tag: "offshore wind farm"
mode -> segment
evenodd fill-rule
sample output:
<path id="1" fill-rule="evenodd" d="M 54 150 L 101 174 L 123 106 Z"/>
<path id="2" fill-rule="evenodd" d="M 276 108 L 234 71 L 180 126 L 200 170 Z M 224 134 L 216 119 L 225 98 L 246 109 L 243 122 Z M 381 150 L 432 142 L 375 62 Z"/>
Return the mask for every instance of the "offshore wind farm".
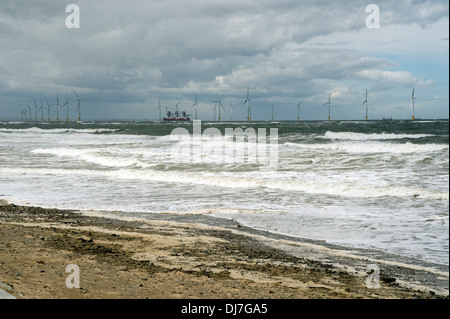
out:
<path id="1" fill-rule="evenodd" d="M 66 112 L 66 123 L 70 123 L 69 110 L 69 106 L 77 107 L 75 110 L 78 115 L 73 121 L 81 122 L 81 101 L 87 99 L 81 99 L 74 89 L 72 90 L 75 96 L 74 104 L 70 101 L 68 92 L 66 92 L 66 102 L 60 106 L 59 98 L 59 94 L 56 94 L 56 103 L 50 104 L 46 98 L 43 98 L 48 106 L 44 106 L 40 97 L 41 107 L 37 108 L 35 100 L 33 102 L 35 105 L 35 117 L 34 122 L 38 122 L 37 112 L 41 112 L 40 123 L 44 121 L 43 111 L 46 110 L 48 115 L 47 122 L 51 122 L 51 106 L 55 106 L 56 113 L 54 121 L 59 122 L 59 110 L 65 108 Z M 158 122 L 182 122 L 191 121 L 191 115 L 187 111 L 179 110 L 181 100 L 172 106 L 165 106 L 161 105 L 160 97 L 156 106 L 156 110 L 159 115 Z M 230 116 L 230 121 L 234 121 L 232 114 L 234 110 L 232 100 L 230 106 L 227 110 L 222 103 L 225 93 L 220 98 L 209 102 L 214 104 L 214 115 L 212 119 L 207 115 L 203 117 L 204 120 L 223 121 L 222 112 L 229 112 Z M 249 86 L 246 97 L 243 103 L 246 109 L 246 122 L 252 121 L 252 111 L 257 109 L 250 104 Z M 26 122 L 32 122 L 31 112 L 31 108 L 28 104 L 20 108 L 20 120 Z M 366 89 L 365 94 L 365 98 L 362 104 L 365 109 L 364 119 L 369 121 L 369 107 L 368 90 Z M 190 108 L 194 108 L 195 114 L 194 118 L 199 120 L 198 111 L 199 104 L 203 101 L 198 100 L 198 94 L 196 92 L 194 102 Z M 410 100 L 411 120 L 415 121 L 414 111 L 415 89 L 413 88 Z M 332 93 L 329 93 L 327 102 L 320 106 L 327 106 L 328 115 L 326 119 L 331 120 L 331 101 Z M 300 122 L 300 110 L 301 106 L 304 101 L 300 100 L 297 104 L 297 109 L 296 120 Z M 274 121 L 275 115 L 275 106 L 279 103 L 271 104 L 271 120 Z M 279 120 L 292 121 L 296 118 L 292 112 L 291 117 L 285 118 L 279 118 Z M 316 103 L 310 103 L 309 107 L 317 108 Z M 164 107 L 166 116 L 162 117 L 161 112 Z M 260 118 L 259 121 L 269 121 L 269 118 Z M 286 105 L 280 105 L 276 108 L 287 108 Z M 112 119 L 112 116 L 105 115 L 105 119 Z M 354 107 L 355 113 L 359 113 L 357 107 Z M 386 117 L 374 119 L 375 120 L 387 119 Z M 348 120 L 355 120 L 355 118 L 347 119 Z M 407 113 L 405 108 L 405 119 Z M 151 119 L 153 114 L 149 114 Z M 244 119 L 235 119 L 239 121 Z M 319 118 L 312 120 L 320 120 Z M 95 105 L 90 106 L 95 108 Z M 101 118 L 96 120 L 102 120 Z"/>

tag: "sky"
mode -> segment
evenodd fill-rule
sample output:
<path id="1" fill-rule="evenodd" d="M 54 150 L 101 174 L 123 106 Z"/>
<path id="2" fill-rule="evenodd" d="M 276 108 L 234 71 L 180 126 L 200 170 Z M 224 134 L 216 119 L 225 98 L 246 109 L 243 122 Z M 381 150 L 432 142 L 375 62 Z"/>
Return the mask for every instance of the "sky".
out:
<path id="1" fill-rule="evenodd" d="M 367 89 L 369 104 L 369 119 L 388 117 L 403 119 L 411 118 L 411 92 L 415 90 L 415 118 L 449 118 L 449 3 L 445 1 L 365 1 L 251 0 L 76 0 L 72 2 L 56 0 L 0 0 L 0 120 L 20 119 L 22 110 L 29 104 L 34 111 L 34 100 L 38 106 L 56 103 L 57 94 L 61 105 L 68 99 L 72 104 L 69 109 L 71 121 L 77 118 L 76 93 L 81 97 L 81 120 L 111 119 L 122 120 L 157 120 L 159 102 L 163 113 L 179 103 L 179 108 L 195 116 L 194 101 L 197 94 L 199 120 L 214 119 L 214 101 L 223 97 L 222 119 L 245 120 L 248 107 L 244 104 L 248 88 L 253 120 L 271 120 L 273 107 L 275 120 L 297 120 L 298 104 L 301 100 L 300 118 L 304 120 L 327 120 L 329 108 L 325 105 L 331 93 L 331 119 L 336 120 L 362 120 L 365 116 L 364 98 Z M 70 3 L 79 7 L 79 28 L 69 28 L 65 20 L 75 12 L 65 10 Z M 374 28 L 376 11 L 366 10 L 371 3 L 379 8 L 379 28 Z M 51 119 L 56 118 L 56 106 L 51 106 Z M 59 118 L 66 116 L 64 108 Z"/>

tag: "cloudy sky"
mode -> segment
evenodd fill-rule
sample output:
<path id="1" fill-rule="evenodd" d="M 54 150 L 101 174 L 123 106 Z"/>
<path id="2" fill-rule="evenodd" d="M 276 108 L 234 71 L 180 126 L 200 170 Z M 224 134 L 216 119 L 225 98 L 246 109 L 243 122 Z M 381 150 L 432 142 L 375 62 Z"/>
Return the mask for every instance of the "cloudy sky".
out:
<path id="1" fill-rule="evenodd" d="M 327 119 L 328 108 L 323 106 L 331 92 L 332 119 L 355 120 L 364 118 L 363 102 L 366 88 L 369 93 L 369 117 L 375 119 L 385 117 L 410 118 L 410 92 L 415 88 L 416 118 L 448 118 L 449 112 L 449 5 L 447 1 L 376 1 L 246 0 L 75 0 L 71 2 L 56 0 L 0 0 L 0 118 L 20 117 L 22 108 L 45 97 L 50 103 L 56 103 L 56 93 L 64 103 L 68 91 L 70 101 L 75 104 L 74 90 L 87 101 L 82 101 L 82 119 L 158 119 L 158 98 L 163 107 L 172 107 L 180 101 L 179 107 L 194 113 L 192 106 L 197 93 L 199 118 L 210 121 L 214 115 L 214 101 L 224 95 L 225 119 L 230 118 L 230 105 L 234 106 L 233 120 L 245 119 L 246 115 L 245 98 L 249 88 L 254 121 L 271 119 L 271 106 L 275 103 L 275 118 L 284 120 L 297 119 L 297 102 L 302 100 L 301 117 L 307 120 Z M 80 12 L 80 28 L 66 28 L 66 6 L 71 3 L 78 5 Z M 380 28 L 368 28 L 366 6 L 375 3 L 380 9 Z M 76 107 L 70 107 L 71 119 L 76 119 Z M 56 112 L 53 107 L 52 119 Z"/>

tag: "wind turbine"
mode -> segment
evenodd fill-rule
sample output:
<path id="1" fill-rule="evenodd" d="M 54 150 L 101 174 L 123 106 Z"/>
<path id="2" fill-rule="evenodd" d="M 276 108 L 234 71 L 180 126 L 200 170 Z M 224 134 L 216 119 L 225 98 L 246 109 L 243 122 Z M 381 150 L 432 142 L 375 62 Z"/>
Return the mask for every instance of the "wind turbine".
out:
<path id="1" fill-rule="evenodd" d="M 276 104 L 276 103 L 272 105 L 272 121 L 274 121 L 274 107 Z"/>
<path id="2" fill-rule="evenodd" d="M 330 92 L 328 102 L 322 105 L 322 106 L 327 105 L 328 105 L 328 120 L 330 120 L 330 112 L 331 98 L 331 94 Z"/>
<path id="3" fill-rule="evenodd" d="M 57 103 L 53 105 L 56 105 L 57 114 L 56 118 L 56 122 L 59 123 L 59 110 L 60 106 L 58 94 L 57 95 Z"/>
<path id="4" fill-rule="evenodd" d="M 68 98 L 68 94 L 66 91 L 67 100 L 61 107 L 61 108 L 65 106 L 67 106 L 67 113 L 66 122 L 69 123 L 69 104 L 73 105 L 72 104 L 72 103 L 69 102 Z"/>
<path id="5" fill-rule="evenodd" d="M 214 110 L 214 122 L 216 122 L 216 115 L 217 103 L 215 103 Z"/>
<path id="6" fill-rule="evenodd" d="M 215 101 L 211 101 L 217 103 L 218 103 L 219 115 L 219 123 L 221 120 L 221 107 L 225 112 L 225 110 L 221 102 L 224 96 L 224 93 L 221 98 L 219 99 L 221 100 Z"/>
<path id="7" fill-rule="evenodd" d="M 232 118 L 234 107 L 233 109 L 233 105 L 231 101 L 230 110 L 231 114 L 230 118 L 230 122 L 234 121 L 233 120 Z"/>
<path id="8" fill-rule="evenodd" d="M 195 100 L 194 104 L 190 107 L 195 107 L 195 120 L 197 120 L 197 109 L 198 105 L 197 100 L 197 94 L 196 92 Z"/>
<path id="9" fill-rule="evenodd" d="M 304 101 L 301 101 L 297 104 L 298 108 L 298 112 L 297 121 L 299 121 L 300 117 L 300 107 L 303 102 Z"/>
<path id="10" fill-rule="evenodd" d="M 411 99 L 411 104 L 412 114 L 412 118 L 413 122 L 415 120 L 414 113 L 414 99 L 415 101 L 414 92 L 414 87 L 412 92 Z"/>
<path id="11" fill-rule="evenodd" d="M 247 120 L 250 121 L 251 121 L 251 112 L 250 101 L 251 99 L 249 97 L 249 86 L 247 92 L 247 97 L 243 104 L 247 103 L 247 114 L 248 112 Z"/>
<path id="12" fill-rule="evenodd" d="M 160 103 L 160 99 L 158 99 L 158 106 L 157 110 L 159 110 L 159 122 L 161 122 L 161 109 L 162 107 Z"/>
<path id="13" fill-rule="evenodd" d="M 362 105 L 366 104 L 366 116 L 365 118 L 367 122 L 368 119 L 368 104 L 369 100 L 368 99 L 368 92 L 366 88 L 366 93 L 364 103 L 363 101 Z"/>
<path id="14" fill-rule="evenodd" d="M 42 98 L 40 98 L 41 102 L 41 107 L 37 109 L 37 111 L 41 111 L 41 118 L 40 123 L 44 122 L 43 121 L 43 107 Z"/>
<path id="15" fill-rule="evenodd" d="M 84 99 L 80 99 L 78 95 L 75 91 L 74 89 L 73 91 L 77 97 L 78 105 L 77 103 L 78 117 L 78 122 L 81 122 L 81 110 L 80 103 L 82 100 L 86 100 Z"/>
<path id="16" fill-rule="evenodd" d="M 49 124 L 51 122 L 50 117 L 50 106 L 52 106 L 52 104 L 50 104 L 44 97 L 45 102 L 46 100 L 47 106 L 48 116 L 48 120 Z"/>
<path id="17" fill-rule="evenodd" d="M 31 108 L 28 104 L 27 106 L 29 110 L 29 120 L 31 123 L 32 119 L 32 115 Z"/>
<path id="18" fill-rule="evenodd" d="M 40 121 L 42 124 L 43 120 L 43 114 L 44 106 L 42 100 L 42 98 L 40 98 L 41 102 L 41 107 L 39 109 L 41 112 L 41 121 Z"/>
<path id="19" fill-rule="evenodd" d="M 37 114 L 38 110 L 35 100 L 32 101 L 34 101 L 35 109 L 35 123 L 37 123 Z"/>

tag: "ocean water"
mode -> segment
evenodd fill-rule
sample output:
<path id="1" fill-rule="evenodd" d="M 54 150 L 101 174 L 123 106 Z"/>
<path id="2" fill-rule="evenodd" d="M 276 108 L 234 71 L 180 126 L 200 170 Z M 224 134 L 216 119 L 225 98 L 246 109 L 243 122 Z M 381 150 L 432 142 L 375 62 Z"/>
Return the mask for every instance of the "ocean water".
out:
<path id="1" fill-rule="evenodd" d="M 201 123 L 201 135 L 171 136 L 176 128 L 194 132 L 193 123 L 166 123 L 148 122 L 126 123 L 34 123 L 8 122 L 0 123 L 0 198 L 20 204 L 83 210 L 126 216 L 143 216 L 147 213 L 205 214 L 235 220 L 250 227 L 297 237 L 321 240 L 350 247 L 372 248 L 448 265 L 449 259 L 449 120 L 411 121 L 338 121 Z M 257 139 L 249 141 L 226 136 L 225 131 L 231 128 L 257 132 Z"/>

